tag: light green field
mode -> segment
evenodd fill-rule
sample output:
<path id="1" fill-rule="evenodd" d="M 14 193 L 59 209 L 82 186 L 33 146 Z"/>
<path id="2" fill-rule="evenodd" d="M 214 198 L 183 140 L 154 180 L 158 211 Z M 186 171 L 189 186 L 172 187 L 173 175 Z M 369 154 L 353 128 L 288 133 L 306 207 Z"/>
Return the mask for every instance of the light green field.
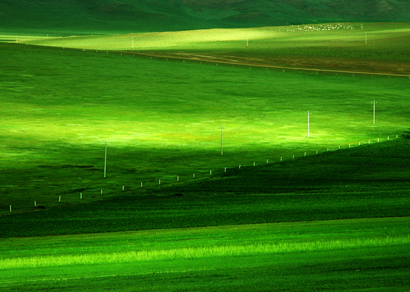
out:
<path id="1" fill-rule="evenodd" d="M 108 291 L 175 291 L 179 289 L 210 291 L 217 289 L 221 291 L 250 291 L 269 291 L 278 285 L 289 291 L 309 291 L 313 288 L 321 290 L 330 285 L 335 290 L 354 289 L 398 289 L 395 291 L 406 291 L 406 275 L 409 271 L 408 261 L 410 256 L 408 247 L 410 243 L 408 218 L 387 218 L 383 219 L 367 219 L 233 226 L 99 234 L 68 236 L 20 238 L 5 239 L 0 242 L 0 288 L 5 289 L 24 287 L 25 291 L 37 291 L 40 287 L 68 291 L 90 291 L 101 285 Z M 345 281 L 348 277 L 355 281 Z"/>
<path id="2" fill-rule="evenodd" d="M 2 106 L 0 112 L 2 119 L 0 134 L 4 142 L 1 146 L 0 160 L 2 164 L 2 210 L 8 211 L 10 203 L 18 210 L 20 199 L 25 202 L 25 208 L 32 206 L 35 199 L 40 205 L 55 202 L 59 196 L 74 193 L 76 198 L 81 190 L 88 190 L 96 195 L 104 188 L 104 195 L 116 195 L 123 185 L 133 188 L 140 188 L 140 183 L 158 185 L 158 178 L 164 183 L 175 182 L 178 175 L 185 181 L 195 173 L 199 177 L 209 177 L 209 171 L 269 160 L 278 161 L 282 155 L 285 159 L 305 153 L 358 145 L 360 143 L 381 141 L 400 135 L 407 129 L 410 104 L 406 93 L 410 80 L 403 78 L 386 78 L 304 74 L 231 67 L 145 59 L 117 54 L 4 44 L 2 48 L 9 58 L 3 60 L 3 69 L 1 76 Z M 103 180 L 104 154 L 104 142 L 108 143 L 108 178 Z M 221 156 L 221 125 L 224 125 L 224 155 Z M 373 100 L 377 101 L 376 124 L 373 124 Z M 307 111 L 310 111 L 310 137 L 308 138 Z"/>
<path id="3" fill-rule="evenodd" d="M 359 41 L 363 44 L 365 40 L 364 33 L 369 33 L 368 38 L 369 43 L 383 39 L 395 37 L 401 34 L 403 38 L 410 33 L 409 23 L 392 23 L 388 24 L 366 23 L 330 23 L 328 24 L 321 24 L 286 26 L 257 28 L 223 29 L 194 30 L 170 32 L 141 33 L 122 35 L 110 35 L 78 36 L 46 38 L 32 40 L 28 37 L 20 41 L 30 44 L 87 49 L 116 50 L 133 50 L 137 51 L 146 50 L 222 50 L 229 49 L 234 50 L 243 49 L 248 41 L 250 46 L 248 51 L 257 51 L 264 48 L 297 47 L 308 47 L 313 44 L 317 45 L 321 42 L 322 46 L 332 47 L 337 45 L 346 47 Z M 132 43 L 134 38 L 134 49 Z"/>
<path id="4" fill-rule="evenodd" d="M 410 23 L 330 23 L 320 24 L 257 28 L 196 30 L 172 32 L 141 33 L 135 34 L 115 35 L 74 36 L 59 38 L 28 39 L 21 42 L 30 44 L 105 51 L 126 51 L 130 53 L 140 53 L 167 58 L 173 58 L 186 59 L 235 64 L 248 64 L 271 67 L 284 67 L 323 70 L 377 73 L 404 75 L 410 75 L 410 53 L 407 41 L 410 35 Z"/>

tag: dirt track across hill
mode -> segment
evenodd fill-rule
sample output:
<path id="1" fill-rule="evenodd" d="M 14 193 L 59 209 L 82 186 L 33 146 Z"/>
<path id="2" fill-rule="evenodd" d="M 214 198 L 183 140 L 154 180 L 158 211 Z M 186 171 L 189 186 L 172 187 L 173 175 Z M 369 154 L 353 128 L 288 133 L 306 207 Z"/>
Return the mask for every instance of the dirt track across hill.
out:
<path id="1" fill-rule="evenodd" d="M 254 57 L 244 57 L 224 54 L 192 53 L 179 52 L 177 53 L 151 51 L 149 52 L 137 53 L 133 52 L 133 54 L 158 58 L 163 58 L 187 60 L 212 63 L 228 64 L 242 66 L 250 66 L 270 68 L 307 71 L 316 71 L 332 73 L 360 74 L 371 75 L 386 75 L 408 77 L 410 78 L 410 62 L 387 61 L 373 60 L 358 60 L 343 58 L 316 58 L 295 56 L 262 58 Z"/>

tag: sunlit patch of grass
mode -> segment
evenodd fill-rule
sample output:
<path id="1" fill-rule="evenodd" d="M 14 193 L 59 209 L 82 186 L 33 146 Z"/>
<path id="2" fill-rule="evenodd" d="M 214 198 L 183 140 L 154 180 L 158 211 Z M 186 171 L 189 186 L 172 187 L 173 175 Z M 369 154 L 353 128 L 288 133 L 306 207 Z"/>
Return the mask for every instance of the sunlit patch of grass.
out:
<path id="1" fill-rule="evenodd" d="M 27 205 L 32 206 L 32 200 L 51 202 L 53 196 L 73 189 L 86 188 L 94 189 L 111 188 L 99 181 L 103 172 L 104 144 L 108 142 L 109 178 L 103 183 L 137 185 L 143 182 L 157 182 L 160 177 L 183 175 L 192 177 L 193 172 L 236 167 L 259 159 L 277 161 L 283 156 L 288 158 L 306 151 L 324 151 L 328 148 L 345 147 L 369 140 L 373 143 L 379 138 L 383 141 L 390 135 L 400 135 L 407 127 L 408 101 L 406 97 L 407 79 L 319 75 L 260 70 L 222 66 L 208 66 L 192 63 L 170 62 L 95 52 L 5 44 L 0 45 L 11 55 L 4 63 L 1 88 L 3 105 L 0 111 L 3 121 L 0 133 L 4 143 L 0 145 L 0 159 L 2 163 L 3 179 L 18 187 L 4 188 L 5 196 L 1 198 L 4 212 L 19 196 L 30 197 Z M 75 165 L 80 163 L 92 165 L 92 169 L 78 169 L 69 171 L 60 165 Z M 377 124 L 372 125 L 372 102 L 377 99 Z M 220 155 L 221 125 L 224 125 L 224 156 Z M 311 113 L 309 139 L 307 135 L 307 110 Z M 24 169 L 28 172 L 17 175 L 12 171 Z M 52 165 L 54 171 L 39 166 Z M 84 181 L 96 183 L 83 185 Z"/>
<path id="2" fill-rule="evenodd" d="M 248 58 L 248 62 L 254 61 L 259 62 L 264 60 L 269 63 L 268 59 L 286 56 L 295 57 L 299 56 L 310 57 L 334 57 L 367 60 L 365 59 L 408 61 L 408 49 L 403 40 L 408 38 L 410 31 L 408 23 L 391 24 L 367 23 L 363 24 L 355 23 L 333 23 L 329 24 L 299 25 L 276 27 L 233 29 L 219 29 L 148 33 L 121 35 L 87 36 L 61 38 L 48 38 L 36 40 L 27 40 L 30 44 L 87 49 L 92 50 L 122 50 L 138 52 L 151 51 L 159 51 L 203 53 L 203 61 L 212 56 L 229 55 L 234 58 L 239 56 Z M 183 58 L 182 53 L 179 57 Z"/>
<path id="3" fill-rule="evenodd" d="M 33 268 L 80 265 L 108 264 L 129 262 L 148 261 L 159 261 L 181 259 L 195 259 L 209 257 L 236 257 L 279 253 L 302 252 L 307 252 L 344 249 L 370 247 L 378 247 L 398 245 L 406 245 L 410 243 L 410 235 L 405 236 L 393 237 L 381 237 L 366 239 L 362 239 L 346 240 L 342 239 L 325 241 L 318 241 L 291 243 L 284 243 L 270 244 L 268 243 L 243 245 L 214 246 L 194 248 L 196 247 L 173 249 L 133 251 L 110 253 L 82 254 L 78 255 L 62 255 L 35 257 L 16 258 L 0 260 L 0 269 L 10 269 Z"/>

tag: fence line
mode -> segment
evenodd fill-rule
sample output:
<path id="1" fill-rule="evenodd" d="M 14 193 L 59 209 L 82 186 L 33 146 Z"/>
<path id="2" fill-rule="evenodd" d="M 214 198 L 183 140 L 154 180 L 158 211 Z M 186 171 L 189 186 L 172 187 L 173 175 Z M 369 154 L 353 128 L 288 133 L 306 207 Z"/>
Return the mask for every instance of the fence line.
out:
<path id="1" fill-rule="evenodd" d="M 369 76 L 372 78 L 375 76 L 390 78 L 393 77 L 402 78 L 406 78 L 410 79 L 410 75 L 406 75 L 391 73 L 357 72 L 351 71 L 335 70 L 310 68 L 300 68 L 286 67 L 271 65 L 267 65 L 243 63 L 234 63 L 226 61 L 226 62 L 219 60 L 220 61 L 210 60 L 196 60 L 190 59 L 188 63 L 197 63 L 202 64 L 202 62 L 212 65 L 214 64 L 217 66 L 221 65 L 230 66 L 241 68 L 247 68 L 251 69 L 254 68 L 267 70 L 271 69 L 272 70 L 285 72 L 290 71 L 309 72 L 316 75 L 319 75 L 319 73 L 329 75 L 335 74 L 335 76 L 350 76 L 355 77 L 356 75 L 363 76 Z M 82 48 L 73 48 L 61 47 L 42 45 L 38 45 L 26 44 L 26 45 L 39 47 L 39 46 L 56 49 L 64 49 L 80 51 L 93 53 L 104 52 L 112 54 L 129 56 L 135 57 L 137 54 L 139 57 L 152 59 L 157 60 L 164 60 L 168 61 L 170 59 L 181 62 L 185 63 L 187 61 L 179 57 L 167 56 L 154 56 L 144 53 L 132 51 L 128 51 L 110 50 L 111 51 L 103 50 L 98 50 Z"/>
<path id="2" fill-rule="evenodd" d="M 238 63 L 233 64 L 228 62 L 220 62 L 215 63 L 215 60 L 205 61 L 207 60 L 189 60 L 190 63 L 197 63 L 202 64 L 202 62 L 209 64 L 222 65 L 253 69 L 251 68 L 263 69 L 281 70 L 285 73 L 288 70 L 304 72 L 313 72 L 319 76 L 319 72 L 323 74 L 336 74 L 337 77 L 341 73 L 347 75 L 351 74 L 354 78 L 356 73 L 365 76 L 378 76 L 391 78 L 391 76 L 398 77 L 405 77 L 410 79 L 410 76 L 406 75 L 393 74 L 373 73 L 361 72 L 337 71 L 322 69 L 295 68 L 275 66 L 270 66 L 254 64 Z M 184 183 L 188 181 L 211 178 L 216 177 L 214 172 L 210 170 L 209 175 L 205 175 L 209 171 L 199 171 L 195 172 L 203 175 L 196 176 L 194 172 L 192 176 L 185 180 L 183 176 L 177 175 L 177 181 L 172 182 L 159 178 L 155 181 L 152 179 L 147 181 L 141 182 L 141 189 L 157 187 L 157 188 L 162 187 L 166 184 L 169 185 L 179 183 Z M 136 53 L 139 57 L 146 56 L 150 59 L 157 59 L 161 60 L 171 58 L 177 61 L 181 61 L 181 59 L 177 57 L 163 56 L 151 56 L 141 53 L 117 51 L 98 50 L 94 50 L 83 48 L 69 48 L 63 47 L 43 46 L 49 48 L 58 49 L 75 50 L 90 53 L 106 52 L 106 55 L 110 53 L 135 57 Z M 277 160 L 273 160 L 269 163 L 269 157 L 266 161 L 266 164 L 272 164 L 289 161 L 292 161 L 307 156 L 307 152 L 304 152 L 303 156 L 298 157 L 293 154 L 288 160 L 282 156 Z M 250 166 L 256 167 L 256 161 L 252 161 L 249 165 L 243 164 L 239 164 L 238 170 L 246 168 Z M 221 167 L 222 173 L 221 177 L 230 170 L 236 169 L 236 167 L 227 168 L 228 167 Z M 64 202 L 62 196 L 58 196 L 58 202 L 60 203 Z M 34 201 L 34 207 L 40 207 L 38 201 Z M 100 189 L 100 197 L 107 193 Z M 83 193 L 80 193 L 80 197 L 79 200 L 83 200 Z M 15 209 L 10 204 L 10 213 Z M 350 143 L 348 147 L 355 147 L 355 144 Z M 361 141 L 360 140 L 356 146 L 362 146 Z M 344 149 L 339 146 L 335 150 Z M 316 150 L 316 155 L 319 154 L 319 150 Z M 386 140 L 390 140 L 390 136 L 388 136 Z M 376 142 L 380 142 L 380 138 L 378 138 Z M 122 191 L 124 191 L 124 184 L 122 187 Z M 371 143 L 369 139 L 367 144 Z M 30 45 L 34 47 L 38 45 Z M 186 63 L 184 59 L 182 63 Z M 395 138 L 399 138 L 397 134 Z M 326 151 L 330 151 L 328 147 Z M 112 192 L 108 191 L 108 195 Z M 132 189 L 127 189 L 127 191 Z"/>
<path id="3" fill-rule="evenodd" d="M 141 182 L 141 188 L 133 188 L 129 187 L 125 190 L 125 184 L 121 184 L 117 189 L 109 188 L 107 192 L 102 188 L 85 189 L 86 193 L 83 191 L 79 193 L 65 194 L 64 197 L 60 195 L 58 197 L 58 204 L 63 204 L 68 202 L 68 200 L 72 203 L 76 202 L 79 203 L 83 200 L 88 197 L 96 198 L 105 196 L 109 196 L 118 194 L 122 191 L 140 191 L 145 192 L 146 189 L 151 190 L 160 189 L 168 186 L 177 185 L 182 185 L 188 182 L 198 181 L 216 178 L 220 178 L 224 176 L 246 170 L 253 169 L 257 166 L 276 165 L 274 164 L 293 162 L 293 161 L 306 158 L 310 156 L 322 154 L 331 151 L 341 150 L 372 144 L 371 140 L 369 140 L 364 143 L 358 142 L 356 144 L 350 143 L 344 147 L 338 146 L 331 147 L 324 150 L 296 151 L 297 155 L 293 154 L 290 154 L 286 156 L 276 156 L 276 159 L 259 157 L 258 159 L 251 160 L 247 164 L 240 163 L 230 167 L 224 166 L 220 163 L 213 166 L 213 170 L 197 170 L 190 175 L 187 169 L 186 175 L 180 175 L 174 176 L 168 175 L 165 177 L 172 177 L 174 179 L 154 178 Z M 25 210 L 32 210 L 33 205 L 27 203 L 27 206 L 16 208 L 11 203 L 9 207 L 9 213 Z M 34 206 L 36 209 L 40 209 L 44 208 L 39 200 L 34 200 Z M 399 138 L 399 134 L 394 136 L 387 136 L 385 141 L 389 141 L 391 137 Z M 373 143 L 380 143 L 380 138 L 377 138 Z M 407 137 L 406 132 L 402 137 Z M 231 162 L 232 164 L 236 162 Z"/>

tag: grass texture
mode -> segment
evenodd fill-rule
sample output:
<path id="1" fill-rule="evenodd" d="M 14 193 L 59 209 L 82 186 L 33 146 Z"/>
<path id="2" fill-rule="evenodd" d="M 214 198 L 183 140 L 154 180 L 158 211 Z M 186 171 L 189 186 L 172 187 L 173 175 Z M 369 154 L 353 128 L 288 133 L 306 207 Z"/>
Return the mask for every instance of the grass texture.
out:
<path id="1" fill-rule="evenodd" d="M 89 191 L 96 200 L 102 188 L 104 197 L 118 194 L 123 185 L 133 188 L 141 185 L 158 185 L 161 178 L 163 182 L 175 182 L 177 177 L 209 177 L 210 169 L 228 167 L 269 159 L 278 161 L 280 157 L 299 155 L 305 152 L 324 151 L 361 143 L 383 141 L 401 134 L 408 126 L 409 102 L 406 95 L 409 80 L 400 78 L 355 77 L 292 73 L 190 63 L 154 60 L 116 54 L 26 46 L 19 44 L 1 44 L 4 69 L 1 74 L 2 106 L 1 112 L 3 124 L 0 134 L 3 140 L 0 153 L 2 186 L 1 210 L 7 212 L 11 203 L 18 211 L 20 202 L 36 202 L 40 205 L 56 204 L 59 196 Z M 103 178 L 105 142 L 108 143 L 108 178 Z M 221 157 L 221 124 L 224 128 L 224 155 Z M 377 101 L 376 124 L 373 124 L 373 100 Z M 310 114 L 310 138 L 307 137 L 307 110 Z"/>
<path id="2" fill-rule="evenodd" d="M 409 103 L 406 95 L 409 79 L 384 76 L 274 71 L 248 66 L 250 52 L 258 57 L 251 62 L 258 65 L 278 51 L 298 62 L 307 56 L 343 59 L 343 54 L 366 61 L 403 62 L 401 73 L 406 73 L 407 48 L 398 41 L 409 34 L 404 24 L 397 24 L 381 29 L 374 25 L 367 32 L 375 47 L 363 54 L 361 27 L 332 33 L 327 25 L 314 26 L 306 31 L 292 26 L 272 40 L 272 28 L 231 31 L 217 30 L 192 32 L 106 37 L 79 37 L 32 40 L 32 44 L 62 47 L 56 48 L 0 43 L 2 70 L 0 77 L 2 128 L 0 150 L 0 290 L 98 291 L 103 288 L 108 291 L 288 291 L 337 290 L 406 291 L 409 287 L 409 142 L 403 134 L 408 129 Z M 194 63 L 199 53 L 213 61 L 231 59 L 228 65 Z M 105 142 L 108 146 L 108 177 L 102 178 Z M 334 36 L 345 48 L 329 50 L 324 46 Z M 139 46 L 131 52 L 122 52 L 131 36 Z M 224 126 L 224 156 L 220 152 L 220 128 Z M 307 33 L 311 34 L 302 49 L 296 45 Z M 377 100 L 376 124 L 372 123 L 373 103 Z M 248 55 L 241 47 L 251 36 Z M 307 138 L 307 111 L 311 112 L 309 134 Z M 392 42 L 397 48 L 387 57 L 379 57 L 392 50 Z M 145 54 L 149 58 L 139 58 L 136 53 Z M 183 56 L 188 60 L 170 60 Z M 294 38 L 283 42 L 292 33 Z"/>
<path id="3" fill-rule="evenodd" d="M 38 236 L 142 230 L 182 228 L 212 226 L 346 219 L 392 217 L 406 217 L 410 215 L 408 207 L 410 202 L 408 177 L 409 173 L 409 144 L 404 138 L 391 141 L 314 155 L 297 157 L 293 160 L 289 158 L 281 162 L 257 165 L 249 165 L 215 172 L 215 176 L 199 179 L 168 182 L 161 186 L 151 187 L 142 189 L 138 186 L 117 192 L 118 196 L 108 199 L 102 195 L 94 196 L 92 190 L 83 190 L 84 198 L 88 198 L 85 204 L 80 204 L 78 193 L 64 194 L 62 202 L 56 202 L 57 208 L 49 208 L 54 204 L 46 205 L 46 211 L 21 203 L 21 210 L 36 212 L 12 212 L 0 217 L 0 233 L 2 237 Z"/>
<path id="4" fill-rule="evenodd" d="M 1 254 L 0 265 L 0 287 L 6 289 L 17 288 L 23 285 L 31 292 L 40 287 L 53 287 L 58 291 L 62 290 L 75 291 L 79 289 L 90 290 L 103 283 L 108 291 L 135 289 L 141 291 L 160 289 L 171 291 L 182 289 L 194 290 L 202 284 L 206 292 L 216 288 L 222 291 L 231 291 L 236 288 L 263 291 L 282 285 L 291 291 L 307 291 L 314 285 L 321 289 L 327 286 L 336 289 L 349 289 L 356 285 L 369 289 L 386 287 L 390 282 L 400 281 L 402 287 L 397 291 L 405 291 L 408 283 L 404 276 L 409 267 L 406 261 L 409 256 L 407 247 L 410 242 L 407 218 L 373 219 L 326 221 L 199 228 L 136 232 L 69 236 L 22 238 L 8 239 L 0 243 Z M 371 274 L 374 269 L 378 271 L 379 280 L 374 282 Z M 401 260 L 392 258 L 392 253 L 400 253 Z M 353 276 L 358 282 L 342 281 Z M 273 272 L 277 277 L 268 277 L 268 271 Z M 307 285 L 301 289 L 301 280 Z M 245 277 L 246 272 L 255 277 Z M 313 264 L 317 268 L 309 270 Z"/>
<path id="5" fill-rule="evenodd" d="M 410 75 L 410 52 L 407 43 L 410 33 L 409 23 L 327 23 L 286 26 L 238 29 L 222 29 L 200 30 L 111 35 L 78 36 L 35 39 L 23 39 L 19 42 L 32 44 L 104 51 L 109 50 L 126 51 L 130 53 L 141 53 L 152 56 L 160 56 L 164 58 L 173 58 L 218 63 L 243 64 L 272 67 L 299 68 L 303 69 L 359 72 Z"/>
<path id="6" fill-rule="evenodd" d="M 194 259 L 208 257 L 235 256 L 246 256 L 276 253 L 301 252 L 321 251 L 362 247 L 364 248 L 397 245 L 406 245 L 410 244 L 410 235 L 406 236 L 393 238 L 388 237 L 382 238 L 347 240 L 341 240 L 339 239 L 328 242 L 317 241 L 315 242 L 291 244 L 250 244 L 245 246 L 237 245 L 224 246 L 220 247 L 185 248 L 166 250 L 120 252 L 114 253 L 99 253 L 95 254 L 63 256 L 64 255 L 38 257 L 9 259 L 3 261 L 0 265 L 0 269 L 14 269 L 51 267 L 77 265 L 81 264 L 86 265 L 136 262 L 141 261 L 171 260 L 176 259 Z"/>

